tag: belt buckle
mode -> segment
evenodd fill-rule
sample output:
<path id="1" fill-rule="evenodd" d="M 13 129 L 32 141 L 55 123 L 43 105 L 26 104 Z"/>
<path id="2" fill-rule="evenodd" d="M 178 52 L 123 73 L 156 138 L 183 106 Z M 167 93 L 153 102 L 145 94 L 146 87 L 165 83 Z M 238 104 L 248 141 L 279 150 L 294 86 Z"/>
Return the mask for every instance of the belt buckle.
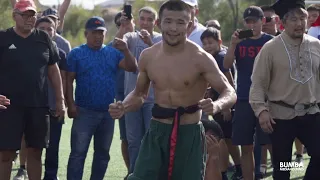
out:
<path id="1" fill-rule="evenodd" d="M 304 110 L 305 110 L 305 105 L 303 104 L 296 104 L 294 108 L 296 110 L 294 111 L 300 112 Z"/>

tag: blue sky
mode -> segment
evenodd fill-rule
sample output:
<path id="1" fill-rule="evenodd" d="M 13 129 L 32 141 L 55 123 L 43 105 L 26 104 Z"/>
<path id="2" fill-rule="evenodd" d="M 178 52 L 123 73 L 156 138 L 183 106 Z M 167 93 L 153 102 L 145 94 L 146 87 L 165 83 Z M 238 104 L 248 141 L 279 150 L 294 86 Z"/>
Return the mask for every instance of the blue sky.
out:
<path id="1" fill-rule="evenodd" d="M 91 9 L 91 7 L 92 9 L 94 4 L 98 4 L 107 0 L 71 0 L 72 4 L 81 5 L 85 8 Z M 39 0 L 40 3 L 44 5 L 56 5 L 60 2 L 61 4 L 64 0 Z"/>

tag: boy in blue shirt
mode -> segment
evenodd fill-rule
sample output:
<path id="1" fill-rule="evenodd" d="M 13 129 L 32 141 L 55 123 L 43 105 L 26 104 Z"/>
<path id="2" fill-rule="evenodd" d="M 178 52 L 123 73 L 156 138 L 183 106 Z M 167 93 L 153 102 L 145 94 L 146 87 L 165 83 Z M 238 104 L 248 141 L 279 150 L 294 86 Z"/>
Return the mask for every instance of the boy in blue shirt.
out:
<path id="1" fill-rule="evenodd" d="M 234 180 L 242 178 L 242 175 L 240 161 L 240 155 L 239 150 L 237 146 L 233 146 L 231 142 L 232 128 L 232 119 L 233 111 L 232 109 L 219 113 L 214 116 L 214 119 L 221 127 L 225 138 L 220 141 L 221 153 L 220 157 L 221 161 L 221 166 L 222 176 L 223 180 L 228 180 L 226 173 L 228 167 L 229 159 L 229 152 L 238 152 L 232 154 L 233 160 L 235 163 L 236 168 L 236 172 L 232 178 Z M 234 86 L 233 76 L 234 77 L 233 71 L 230 70 L 233 68 L 227 68 L 227 69 L 223 67 L 223 61 L 227 50 L 222 46 L 221 34 L 220 30 L 213 27 L 209 27 L 209 28 L 205 30 L 202 34 L 200 38 L 203 45 L 203 49 L 212 55 L 215 59 L 220 69 L 227 78 L 231 85 Z M 210 88 L 207 92 L 207 97 L 212 99 L 213 101 L 218 99 L 219 94 Z"/>

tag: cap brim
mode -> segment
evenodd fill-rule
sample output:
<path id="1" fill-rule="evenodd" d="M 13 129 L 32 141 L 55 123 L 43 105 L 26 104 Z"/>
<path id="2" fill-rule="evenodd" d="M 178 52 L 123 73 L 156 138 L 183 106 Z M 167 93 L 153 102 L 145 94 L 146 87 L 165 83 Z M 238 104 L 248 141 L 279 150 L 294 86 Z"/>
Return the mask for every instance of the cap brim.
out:
<path id="1" fill-rule="evenodd" d="M 19 12 L 33 11 L 36 13 L 37 11 L 35 8 L 31 7 L 28 7 L 24 8 L 18 8 L 17 10 L 21 11 Z"/>
<path id="2" fill-rule="evenodd" d="M 198 3 L 185 2 L 184 0 L 183 2 L 188 5 L 193 7 L 198 5 L 196 4 Z"/>
<path id="3" fill-rule="evenodd" d="M 55 19 L 59 19 L 59 17 L 55 15 L 46 15 L 46 17 L 50 17 Z"/>
<path id="4" fill-rule="evenodd" d="M 104 27 L 96 27 L 94 28 L 87 28 L 87 30 L 92 30 L 90 31 L 99 30 L 106 31 L 108 30 Z"/>

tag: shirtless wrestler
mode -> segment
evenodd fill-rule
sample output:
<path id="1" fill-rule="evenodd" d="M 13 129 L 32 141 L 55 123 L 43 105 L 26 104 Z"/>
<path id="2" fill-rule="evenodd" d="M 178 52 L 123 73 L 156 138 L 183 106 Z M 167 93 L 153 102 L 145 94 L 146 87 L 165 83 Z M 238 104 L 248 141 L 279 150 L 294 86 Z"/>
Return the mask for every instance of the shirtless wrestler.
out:
<path id="1" fill-rule="evenodd" d="M 127 178 L 131 180 L 174 180 L 178 179 L 189 180 L 203 180 L 205 177 L 205 169 L 207 157 L 206 139 L 204 129 L 200 120 L 202 112 L 212 115 L 224 109 L 228 109 L 232 107 L 236 100 L 236 95 L 234 90 L 229 83 L 227 79 L 219 69 L 217 64 L 213 57 L 207 53 L 200 47 L 187 39 L 187 34 L 188 30 L 192 25 L 190 11 L 187 5 L 180 1 L 167 1 L 161 7 L 159 11 L 159 26 L 162 32 L 163 41 L 152 46 L 144 50 L 140 56 L 139 65 L 139 73 L 135 89 L 126 97 L 124 101 L 111 104 L 109 108 L 110 115 L 115 119 L 120 118 L 124 113 L 138 109 L 142 104 L 151 83 L 154 88 L 155 98 L 155 104 L 152 110 L 153 121 L 152 120 L 148 131 L 143 138 L 138 158 L 135 165 L 135 171 Z M 203 99 L 208 85 L 209 84 L 213 88 L 221 95 L 214 103 L 211 99 Z M 215 177 L 210 178 L 206 176 L 206 179 L 215 179 Z M 220 168 L 213 168 L 213 170 Z"/>

